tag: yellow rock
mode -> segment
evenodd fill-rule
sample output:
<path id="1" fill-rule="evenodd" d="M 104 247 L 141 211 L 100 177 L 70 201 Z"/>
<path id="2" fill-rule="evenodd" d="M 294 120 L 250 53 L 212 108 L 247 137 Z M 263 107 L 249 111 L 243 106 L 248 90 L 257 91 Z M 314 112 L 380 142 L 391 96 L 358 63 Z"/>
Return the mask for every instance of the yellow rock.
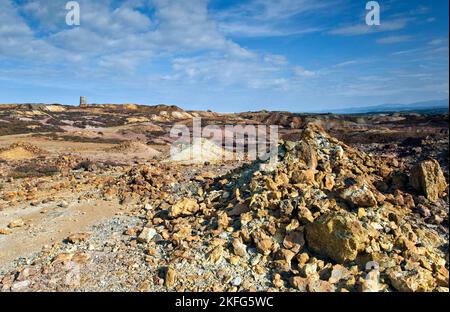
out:
<path id="1" fill-rule="evenodd" d="M 187 198 L 185 198 L 175 204 L 170 208 L 169 215 L 171 217 L 187 216 L 195 214 L 199 209 L 199 205 L 195 199 Z"/>
<path id="2" fill-rule="evenodd" d="M 222 258 L 223 251 L 223 247 L 221 246 L 217 246 L 209 253 L 208 258 L 207 260 L 212 263 L 215 264 L 219 262 Z"/>

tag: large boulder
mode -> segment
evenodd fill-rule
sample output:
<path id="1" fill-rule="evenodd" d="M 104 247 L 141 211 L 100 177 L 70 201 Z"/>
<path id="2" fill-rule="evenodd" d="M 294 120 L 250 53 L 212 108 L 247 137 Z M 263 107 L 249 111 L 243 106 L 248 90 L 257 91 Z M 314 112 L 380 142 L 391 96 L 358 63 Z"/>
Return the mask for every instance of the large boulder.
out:
<path id="1" fill-rule="evenodd" d="M 354 215 L 345 211 L 340 212 L 333 212 L 325 214 L 318 218 L 315 222 L 311 223 L 306 226 L 306 239 L 308 247 L 319 254 L 329 257 L 339 263 L 355 260 L 359 252 L 365 249 L 368 239 L 368 233 Z"/>
<path id="2" fill-rule="evenodd" d="M 431 201 L 435 201 L 444 194 L 447 189 L 447 184 L 439 163 L 435 159 L 422 161 L 412 168 L 410 174 L 410 183 L 417 191 L 422 193 Z"/>

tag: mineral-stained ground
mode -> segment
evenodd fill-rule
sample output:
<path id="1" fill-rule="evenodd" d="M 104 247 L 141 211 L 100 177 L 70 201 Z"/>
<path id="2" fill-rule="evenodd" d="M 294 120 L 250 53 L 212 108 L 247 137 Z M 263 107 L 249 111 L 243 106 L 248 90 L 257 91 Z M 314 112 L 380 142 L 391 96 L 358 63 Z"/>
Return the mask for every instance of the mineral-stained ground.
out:
<path id="1" fill-rule="evenodd" d="M 0 291 L 364 291 L 449 291 L 448 219 L 448 114 L 402 113 L 356 115 L 296 114 L 285 112 L 255 112 L 228 114 L 199 111 L 185 111 L 175 106 L 91 105 L 83 106 L 31 105 L 0 105 Z M 170 145 L 175 140 L 168 134 L 175 123 L 192 126 L 192 117 L 202 117 L 202 125 L 279 125 L 278 162 L 250 161 L 245 158 L 226 161 L 220 158 L 222 146 L 207 145 L 208 162 L 182 162 L 169 160 Z"/>

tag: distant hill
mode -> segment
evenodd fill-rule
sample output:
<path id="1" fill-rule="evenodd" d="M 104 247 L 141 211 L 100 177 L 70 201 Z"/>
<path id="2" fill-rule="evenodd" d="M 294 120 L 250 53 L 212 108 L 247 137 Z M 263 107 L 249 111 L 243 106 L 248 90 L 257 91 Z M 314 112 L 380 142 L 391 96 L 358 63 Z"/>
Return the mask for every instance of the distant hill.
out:
<path id="1" fill-rule="evenodd" d="M 84 104 L 79 106 L 60 104 L 54 103 L 50 104 L 38 103 L 18 103 L 4 104 L 0 103 L 3 107 L 7 106 L 12 108 L 27 109 L 47 109 L 50 107 L 61 107 L 69 109 L 78 109 L 82 108 L 87 109 L 91 108 L 95 109 L 122 110 L 132 110 L 145 112 L 150 113 L 158 113 L 162 111 L 171 112 L 178 112 L 182 113 L 185 112 L 183 109 L 175 105 L 169 105 L 163 104 L 153 105 L 131 104 Z"/>
<path id="2" fill-rule="evenodd" d="M 409 112 L 428 113 L 433 114 L 440 113 L 444 113 L 449 111 L 449 100 L 448 99 L 444 100 L 438 100 L 419 102 L 408 104 L 385 104 L 373 106 L 359 107 L 354 107 L 338 109 L 333 109 L 322 112 L 328 112 L 338 114 L 359 114 L 372 113 L 395 112 Z"/>

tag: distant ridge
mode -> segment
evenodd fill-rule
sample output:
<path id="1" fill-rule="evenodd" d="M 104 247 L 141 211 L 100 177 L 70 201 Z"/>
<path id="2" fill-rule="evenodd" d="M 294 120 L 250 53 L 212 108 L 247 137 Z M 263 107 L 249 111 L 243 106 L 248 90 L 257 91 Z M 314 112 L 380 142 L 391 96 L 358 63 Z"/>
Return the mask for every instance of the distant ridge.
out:
<path id="1" fill-rule="evenodd" d="M 409 104 L 384 104 L 372 106 L 360 107 L 354 107 L 338 109 L 332 109 L 321 111 L 321 113 L 325 113 L 325 112 L 337 114 L 361 114 L 372 113 L 395 112 L 409 112 L 432 113 L 441 113 L 449 111 L 449 99 L 443 100 L 437 100 L 418 102 L 413 103 Z"/>
<path id="2" fill-rule="evenodd" d="M 385 104 L 370 106 L 351 107 L 347 108 L 326 109 L 315 111 L 309 110 L 301 112 L 299 111 L 271 111 L 265 110 L 242 112 L 236 112 L 236 114 L 261 113 L 280 113 L 303 114 L 350 114 L 391 113 L 398 112 L 409 113 L 436 114 L 449 113 L 449 99 L 443 100 L 435 100 L 418 102 L 407 104 Z M 65 108 L 69 109 L 86 108 L 117 110 L 138 110 L 144 112 L 158 112 L 162 111 L 183 113 L 188 112 L 194 113 L 194 115 L 210 116 L 219 113 L 208 110 L 185 110 L 177 105 L 159 104 L 154 105 L 125 103 L 123 104 L 101 104 L 95 103 L 79 106 L 56 103 L 0 103 L 2 107 L 20 108 L 25 109 L 47 109 L 52 106 Z"/>
<path id="3" fill-rule="evenodd" d="M 130 103 L 118 104 L 99 104 L 95 103 L 89 104 L 83 104 L 80 106 L 71 105 L 55 103 L 0 103 L 0 105 L 5 106 L 22 108 L 29 109 L 38 109 L 44 107 L 54 106 L 58 106 L 65 107 L 69 109 L 88 108 L 96 108 L 115 109 L 119 110 L 124 109 L 132 110 L 151 111 L 159 111 L 180 112 L 184 112 L 183 109 L 175 105 L 158 104 L 154 105 L 134 104 Z"/>

